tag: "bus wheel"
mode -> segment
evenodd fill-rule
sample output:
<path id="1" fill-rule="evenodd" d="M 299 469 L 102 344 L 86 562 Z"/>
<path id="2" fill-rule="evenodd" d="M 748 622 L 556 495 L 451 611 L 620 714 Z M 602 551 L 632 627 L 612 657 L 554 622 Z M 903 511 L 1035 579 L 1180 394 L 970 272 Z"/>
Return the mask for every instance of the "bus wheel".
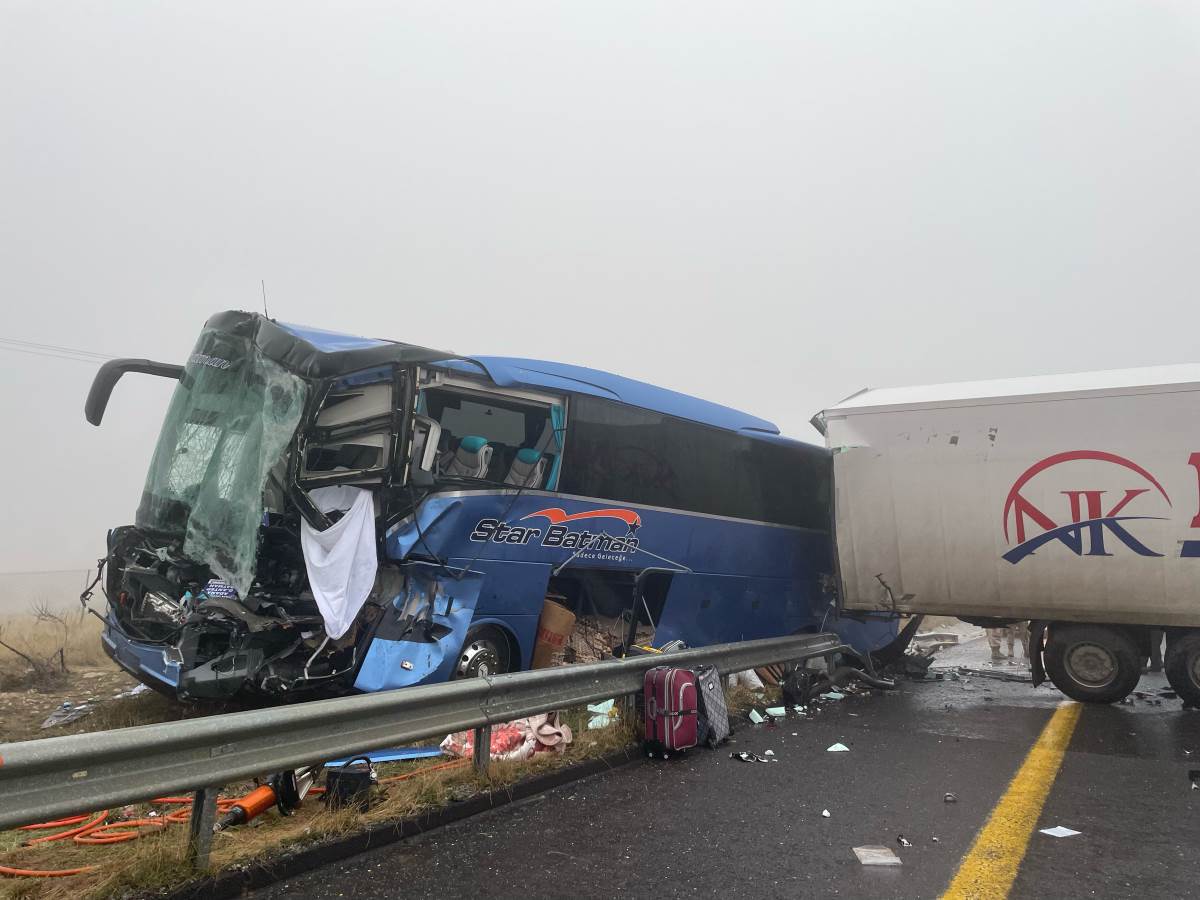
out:
<path id="1" fill-rule="evenodd" d="M 1190 630 L 1168 642 L 1166 657 L 1164 661 L 1165 674 L 1169 683 L 1186 705 L 1200 707 L 1200 630 Z"/>
<path id="2" fill-rule="evenodd" d="M 497 628 L 490 626 L 482 626 L 470 630 L 467 635 L 455 671 L 454 678 L 467 678 L 502 674 L 509 671 L 509 644 L 505 635 Z"/>
<path id="3" fill-rule="evenodd" d="M 1125 630 L 1111 626 L 1055 623 L 1050 626 L 1049 637 L 1044 653 L 1045 668 L 1054 685 L 1070 698 L 1083 702 L 1111 703 L 1124 699 L 1135 687 L 1140 679 L 1142 655 L 1136 642 Z"/>

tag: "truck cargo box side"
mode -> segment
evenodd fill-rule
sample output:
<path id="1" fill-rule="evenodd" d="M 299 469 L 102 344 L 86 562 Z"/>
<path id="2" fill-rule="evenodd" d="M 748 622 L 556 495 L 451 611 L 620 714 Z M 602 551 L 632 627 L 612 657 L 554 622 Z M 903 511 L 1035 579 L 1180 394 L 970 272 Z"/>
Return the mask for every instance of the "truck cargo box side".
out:
<path id="1" fill-rule="evenodd" d="M 815 417 L 834 455 L 836 534 L 844 607 L 860 611 L 893 608 L 880 579 L 891 589 L 898 613 L 1178 626 L 1200 626 L 1200 365 L 1178 366 L 862 392 Z"/>

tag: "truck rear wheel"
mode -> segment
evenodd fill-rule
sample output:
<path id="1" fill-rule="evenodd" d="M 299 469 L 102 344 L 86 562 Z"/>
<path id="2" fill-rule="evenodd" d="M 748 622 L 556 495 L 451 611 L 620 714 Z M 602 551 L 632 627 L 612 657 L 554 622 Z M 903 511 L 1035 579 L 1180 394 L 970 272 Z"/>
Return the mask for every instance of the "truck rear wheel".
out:
<path id="1" fill-rule="evenodd" d="M 1169 683 L 1186 705 L 1200 707 L 1200 631 L 1190 630 L 1173 639 L 1169 639 L 1164 664 L 1165 673 Z"/>
<path id="2" fill-rule="evenodd" d="M 1070 698 L 1083 702 L 1112 703 L 1125 698 L 1136 686 L 1140 678 L 1143 655 L 1136 641 L 1125 630 L 1113 626 L 1055 623 L 1050 626 L 1049 637 L 1044 653 L 1046 671 L 1055 686 Z"/>

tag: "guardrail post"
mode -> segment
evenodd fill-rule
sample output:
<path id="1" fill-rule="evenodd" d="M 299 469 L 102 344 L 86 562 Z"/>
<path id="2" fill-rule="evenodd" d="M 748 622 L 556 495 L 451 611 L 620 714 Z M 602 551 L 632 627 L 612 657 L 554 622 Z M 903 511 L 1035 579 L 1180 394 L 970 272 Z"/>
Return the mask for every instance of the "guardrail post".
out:
<path id="1" fill-rule="evenodd" d="M 474 744 L 473 755 L 474 767 L 477 772 L 486 773 L 490 760 L 490 748 L 491 724 L 474 728 Z"/>
<path id="2" fill-rule="evenodd" d="M 636 693 L 629 693 L 620 698 L 620 717 L 623 723 L 631 728 L 636 728 L 636 720 L 637 716 L 636 703 L 637 697 Z"/>
<path id="3" fill-rule="evenodd" d="M 218 787 L 209 787 L 194 791 L 189 826 L 189 841 L 187 855 L 188 862 L 194 869 L 203 870 L 208 868 L 216 814 Z"/>

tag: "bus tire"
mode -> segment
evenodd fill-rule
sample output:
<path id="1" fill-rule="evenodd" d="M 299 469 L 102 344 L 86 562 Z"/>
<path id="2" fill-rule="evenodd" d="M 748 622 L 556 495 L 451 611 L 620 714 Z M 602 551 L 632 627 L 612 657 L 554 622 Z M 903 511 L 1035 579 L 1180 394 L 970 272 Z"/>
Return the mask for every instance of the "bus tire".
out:
<path id="1" fill-rule="evenodd" d="M 474 626 L 469 630 L 460 653 L 453 675 L 454 679 L 497 675 L 511 671 L 511 648 L 509 640 L 503 630 L 493 625 Z"/>
<path id="2" fill-rule="evenodd" d="M 1164 664 L 1165 673 L 1169 684 L 1187 706 L 1200 707 L 1200 630 L 1193 629 L 1182 633 L 1173 639 L 1169 639 Z"/>
<path id="3" fill-rule="evenodd" d="M 1105 625 L 1054 623 L 1049 627 L 1049 637 L 1044 652 L 1045 669 L 1051 680 L 1061 692 L 1076 701 L 1107 704 L 1122 700 L 1135 688 L 1140 678 L 1143 656 L 1137 642 L 1124 628 Z"/>

